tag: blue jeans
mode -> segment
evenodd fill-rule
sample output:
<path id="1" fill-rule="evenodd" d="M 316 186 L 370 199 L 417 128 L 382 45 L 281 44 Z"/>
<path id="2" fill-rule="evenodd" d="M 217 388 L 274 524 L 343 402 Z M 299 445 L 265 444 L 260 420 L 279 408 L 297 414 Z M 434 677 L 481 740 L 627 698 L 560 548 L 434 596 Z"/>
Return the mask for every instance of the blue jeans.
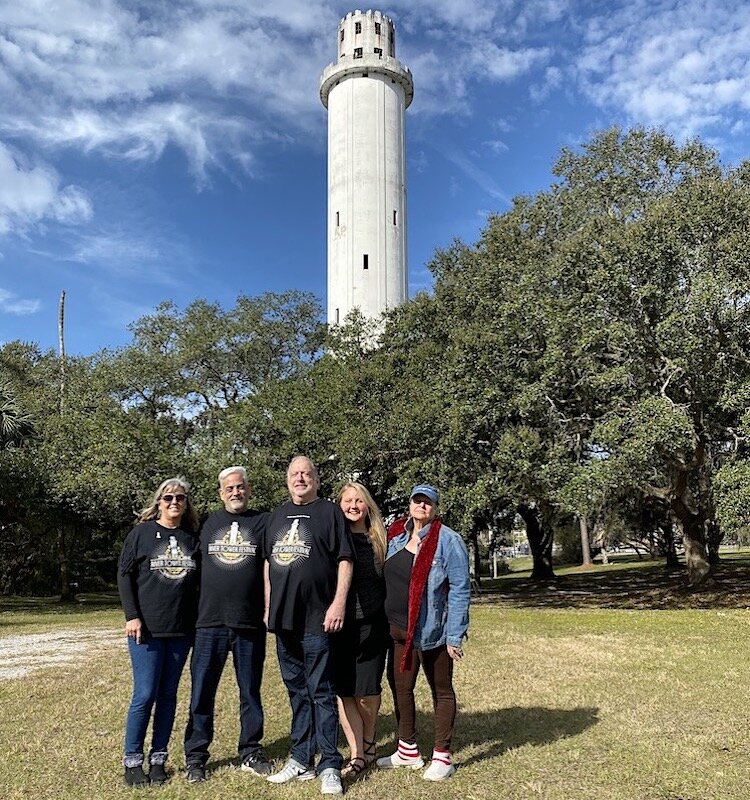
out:
<path id="1" fill-rule="evenodd" d="M 343 758 L 337 748 L 338 730 L 338 707 L 334 689 L 329 639 L 327 634 L 297 634 L 289 632 L 278 632 L 276 638 L 280 670 L 289 695 L 292 713 L 291 744 L 291 757 L 300 764 L 312 767 L 316 751 L 321 753 L 318 772 L 328 768 L 342 769 Z"/>
<path id="2" fill-rule="evenodd" d="M 209 757 L 209 747 L 213 739 L 215 703 L 218 684 L 231 649 L 240 702 L 240 734 L 237 751 L 242 759 L 259 750 L 263 733 L 264 719 L 260 692 L 266 648 L 266 630 L 236 629 L 224 626 L 197 628 L 191 662 L 191 674 L 192 684 L 190 714 L 185 734 L 185 755 L 187 764 L 205 766 Z"/>
<path id="3" fill-rule="evenodd" d="M 163 763 L 167 755 L 167 748 L 174 722 L 179 682 L 192 642 L 192 636 L 183 635 L 175 637 L 144 637 L 139 645 L 131 638 L 127 639 L 133 674 L 133 693 L 127 717 L 125 736 L 125 766 L 134 766 L 143 762 L 144 744 L 146 733 L 153 708 L 152 745 L 149 756 L 150 763 Z"/>

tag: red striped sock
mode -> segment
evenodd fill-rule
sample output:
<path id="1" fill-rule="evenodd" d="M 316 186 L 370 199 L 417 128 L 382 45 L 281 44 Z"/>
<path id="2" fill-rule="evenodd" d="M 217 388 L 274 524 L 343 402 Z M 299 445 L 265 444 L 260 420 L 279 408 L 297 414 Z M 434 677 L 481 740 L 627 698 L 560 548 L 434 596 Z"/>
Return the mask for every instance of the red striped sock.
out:
<path id="1" fill-rule="evenodd" d="M 412 743 L 399 739 L 398 748 L 398 753 L 401 758 L 406 759 L 418 759 L 420 755 L 416 742 Z"/>
<path id="2" fill-rule="evenodd" d="M 433 751 L 432 760 L 448 765 L 452 764 L 452 756 L 449 751 L 445 751 L 434 749 Z"/>

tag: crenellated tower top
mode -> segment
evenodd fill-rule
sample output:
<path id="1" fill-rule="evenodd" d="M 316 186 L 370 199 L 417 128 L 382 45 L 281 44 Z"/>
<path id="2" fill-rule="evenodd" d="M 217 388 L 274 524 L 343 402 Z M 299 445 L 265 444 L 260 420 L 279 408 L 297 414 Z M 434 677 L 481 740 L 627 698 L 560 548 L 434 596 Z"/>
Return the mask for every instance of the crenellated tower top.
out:
<path id="1" fill-rule="evenodd" d="M 396 59 L 395 25 L 391 19 L 379 11 L 369 10 L 365 12 L 356 10 L 348 13 L 340 22 L 337 33 L 337 45 L 338 61 L 330 64 L 324 70 L 321 78 L 320 97 L 324 106 L 328 109 L 328 95 L 332 88 L 344 78 L 356 75 L 366 75 L 372 72 L 386 75 L 403 87 L 405 95 L 405 107 L 409 106 L 413 99 L 414 90 L 411 72 Z"/>

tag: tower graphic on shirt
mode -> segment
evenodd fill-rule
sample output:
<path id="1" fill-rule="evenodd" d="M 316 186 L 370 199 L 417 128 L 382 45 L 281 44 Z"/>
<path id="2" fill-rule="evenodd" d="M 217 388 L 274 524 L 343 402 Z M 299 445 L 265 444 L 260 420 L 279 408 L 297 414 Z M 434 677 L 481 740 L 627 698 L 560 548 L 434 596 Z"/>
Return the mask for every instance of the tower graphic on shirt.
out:
<path id="1" fill-rule="evenodd" d="M 248 541 L 244 538 L 238 522 L 234 520 L 225 534 L 208 543 L 208 554 L 221 564 L 225 566 L 236 567 L 241 566 L 247 559 L 256 556 L 256 545 Z"/>
<path id="2" fill-rule="evenodd" d="M 303 527 L 300 531 L 300 518 L 294 518 L 289 529 L 283 536 L 274 543 L 272 550 L 271 557 L 276 564 L 283 567 L 288 567 L 301 560 L 309 558 L 311 546 L 305 541 L 306 531 Z"/>
<path id="3" fill-rule="evenodd" d="M 189 571 L 195 569 L 195 563 L 191 556 L 185 555 L 182 549 L 178 544 L 176 536 L 171 535 L 164 550 L 160 552 L 150 559 L 150 570 L 158 572 L 166 578 L 174 580 L 182 579 Z"/>

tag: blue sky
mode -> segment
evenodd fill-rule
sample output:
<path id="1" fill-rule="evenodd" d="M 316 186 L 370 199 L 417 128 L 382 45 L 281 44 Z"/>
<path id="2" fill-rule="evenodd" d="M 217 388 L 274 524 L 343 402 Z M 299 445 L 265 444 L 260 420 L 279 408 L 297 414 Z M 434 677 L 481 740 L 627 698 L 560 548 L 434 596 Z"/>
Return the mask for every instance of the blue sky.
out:
<path id="1" fill-rule="evenodd" d="M 312 291 L 324 302 L 326 274 L 326 113 L 318 97 L 319 75 L 336 54 L 336 25 L 352 4 L 314 0 L 146 0 L 0 0 L 0 343 L 19 338 L 55 348 L 58 297 L 66 289 L 67 352 L 85 354 L 129 343 L 128 324 L 169 298 L 181 308 L 199 296 L 231 308 L 237 296 L 295 288 Z M 547 188 L 559 148 L 587 141 L 594 131 L 616 124 L 662 126 L 679 139 L 697 135 L 716 148 L 727 165 L 744 160 L 750 148 L 750 5 L 741 1 L 657 0 L 395 0 L 377 7 L 397 22 L 397 57 L 413 71 L 416 98 L 407 113 L 409 271 L 411 293 L 431 287 L 427 264 L 435 250 L 457 237 L 473 243 L 491 212 L 504 212 L 513 196 Z"/>

